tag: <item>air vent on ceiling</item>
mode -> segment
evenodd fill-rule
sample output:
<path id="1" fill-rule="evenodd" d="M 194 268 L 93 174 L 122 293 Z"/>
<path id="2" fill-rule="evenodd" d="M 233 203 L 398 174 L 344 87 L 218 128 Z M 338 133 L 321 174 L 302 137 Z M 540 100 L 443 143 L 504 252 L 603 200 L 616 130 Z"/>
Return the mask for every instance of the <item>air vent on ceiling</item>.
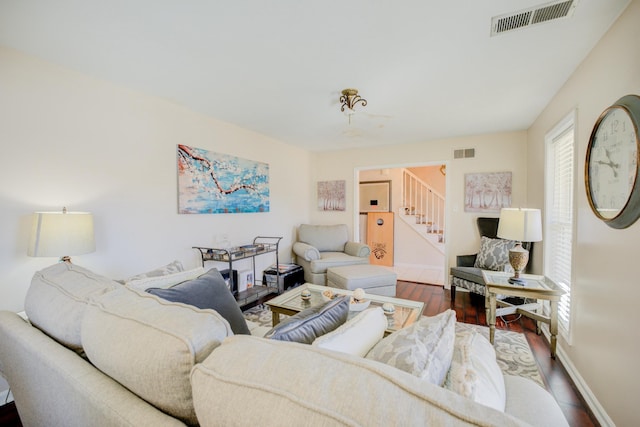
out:
<path id="1" fill-rule="evenodd" d="M 473 148 L 469 148 L 467 149 L 458 149 L 454 150 L 454 159 L 467 158 L 471 158 L 475 157 L 475 149 Z"/>
<path id="2" fill-rule="evenodd" d="M 572 16 L 579 0 L 570 0 L 568 1 L 557 1 L 533 7 L 516 12 L 493 17 L 491 24 L 491 36 L 493 36 L 514 30 L 523 28 L 561 18 L 566 18 Z"/>

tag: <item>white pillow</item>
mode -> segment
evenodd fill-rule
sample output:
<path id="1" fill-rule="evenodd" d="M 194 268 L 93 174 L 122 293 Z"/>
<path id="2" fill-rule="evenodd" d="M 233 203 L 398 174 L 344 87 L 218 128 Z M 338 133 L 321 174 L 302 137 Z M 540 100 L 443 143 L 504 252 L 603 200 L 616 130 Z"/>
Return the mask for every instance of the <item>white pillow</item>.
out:
<path id="1" fill-rule="evenodd" d="M 479 334 L 474 330 L 464 330 L 457 333 L 450 371 L 446 379 L 444 387 L 481 404 L 495 409 L 504 412 L 506 403 L 506 392 L 503 374 L 497 363 L 494 348 L 485 337 Z"/>
<path id="2" fill-rule="evenodd" d="M 126 286 L 138 290 L 144 291 L 150 288 L 161 288 L 166 289 L 188 280 L 192 280 L 200 276 L 206 272 L 205 267 L 198 267 L 198 268 L 155 277 L 149 277 L 133 280 L 126 282 Z"/>
<path id="3" fill-rule="evenodd" d="M 380 306 L 366 309 L 355 316 L 333 331 L 317 338 L 313 341 L 312 345 L 322 348 L 364 357 L 375 344 L 383 338 L 385 330 L 388 326 L 388 321 Z"/>
<path id="4" fill-rule="evenodd" d="M 378 361 L 395 367 L 437 385 L 442 385 L 450 368 L 454 345 L 456 316 L 455 311 L 450 309 L 435 316 L 429 317 L 424 316 L 412 325 L 408 327 L 395 332 L 378 342 L 366 356 L 366 358 Z"/>

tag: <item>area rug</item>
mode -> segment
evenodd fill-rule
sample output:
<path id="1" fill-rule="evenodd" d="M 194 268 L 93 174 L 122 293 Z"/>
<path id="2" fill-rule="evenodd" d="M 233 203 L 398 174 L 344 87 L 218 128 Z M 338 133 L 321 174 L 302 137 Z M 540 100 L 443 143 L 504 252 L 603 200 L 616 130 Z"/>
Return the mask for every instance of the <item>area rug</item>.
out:
<path id="1" fill-rule="evenodd" d="M 500 330 L 496 329 L 494 349 L 495 347 L 497 362 L 504 374 L 525 377 L 545 387 L 535 359 L 524 334 L 510 331 Z M 271 327 L 272 317 L 271 311 L 263 305 L 259 305 L 243 312 L 246 319 L 267 327 Z M 467 329 L 474 329 L 489 339 L 489 328 L 485 326 L 475 325 L 463 323 L 457 323 L 456 328 L 458 332 Z"/>

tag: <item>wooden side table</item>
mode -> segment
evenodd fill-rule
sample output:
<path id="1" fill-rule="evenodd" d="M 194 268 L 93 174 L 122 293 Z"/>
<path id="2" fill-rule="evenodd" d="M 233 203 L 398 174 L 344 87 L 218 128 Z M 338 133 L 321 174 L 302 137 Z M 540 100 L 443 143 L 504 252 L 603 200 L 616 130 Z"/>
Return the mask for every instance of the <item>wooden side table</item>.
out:
<path id="1" fill-rule="evenodd" d="M 519 276 L 527 281 L 524 286 L 509 284 L 508 279 L 513 275 L 509 273 L 483 270 L 482 274 L 486 285 L 486 294 L 489 312 L 487 318 L 490 329 L 490 343 L 494 343 L 496 316 L 518 313 L 535 320 L 537 324 L 537 332 L 539 332 L 540 321 L 549 324 L 550 336 L 550 347 L 551 357 L 555 360 L 558 328 L 558 303 L 565 292 L 546 276 L 524 274 Z M 550 316 L 545 316 L 542 312 L 540 303 L 515 305 L 497 299 L 497 294 L 532 299 L 550 301 Z"/>

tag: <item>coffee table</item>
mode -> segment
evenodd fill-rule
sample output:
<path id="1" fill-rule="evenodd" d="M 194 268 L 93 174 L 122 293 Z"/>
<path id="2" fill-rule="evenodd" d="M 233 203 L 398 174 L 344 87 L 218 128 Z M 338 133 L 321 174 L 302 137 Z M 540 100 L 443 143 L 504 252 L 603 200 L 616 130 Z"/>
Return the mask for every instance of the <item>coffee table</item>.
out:
<path id="1" fill-rule="evenodd" d="M 272 310 L 272 322 L 273 326 L 277 325 L 280 321 L 280 314 L 287 315 L 294 315 L 305 309 L 322 304 L 327 302 L 322 296 L 323 291 L 330 289 L 337 295 L 352 295 L 354 291 L 330 288 L 323 286 L 309 283 L 305 283 L 274 298 L 264 303 Z M 370 294 L 366 294 L 366 299 L 372 300 L 369 307 L 381 306 L 385 303 L 392 303 L 395 307 L 395 311 L 394 315 L 389 317 L 388 327 L 385 332 L 385 336 L 410 325 L 420 318 L 424 309 L 424 303 L 420 302 L 391 297 L 382 296 Z M 311 298 L 307 301 L 301 299 L 301 291 L 307 288 L 311 293 Z M 354 311 L 350 311 L 349 318 L 353 317 L 360 312 Z"/>
<path id="2" fill-rule="evenodd" d="M 525 274 L 519 276 L 526 281 L 525 286 L 508 283 L 511 273 L 482 270 L 482 274 L 486 285 L 486 293 L 487 305 L 489 313 L 487 319 L 490 329 L 490 343 L 494 343 L 496 316 L 517 313 L 533 319 L 537 322 L 537 329 L 539 333 L 539 322 L 549 323 L 550 339 L 550 349 L 551 357 L 555 360 L 558 328 L 558 303 L 565 292 L 555 283 L 545 276 Z M 498 294 L 538 300 L 548 300 L 550 304 L 549 316 L 545 316 L 542 312 L 542 305 L 537 302 L 530 304 L 515 305 L 497 299 Z"/>

